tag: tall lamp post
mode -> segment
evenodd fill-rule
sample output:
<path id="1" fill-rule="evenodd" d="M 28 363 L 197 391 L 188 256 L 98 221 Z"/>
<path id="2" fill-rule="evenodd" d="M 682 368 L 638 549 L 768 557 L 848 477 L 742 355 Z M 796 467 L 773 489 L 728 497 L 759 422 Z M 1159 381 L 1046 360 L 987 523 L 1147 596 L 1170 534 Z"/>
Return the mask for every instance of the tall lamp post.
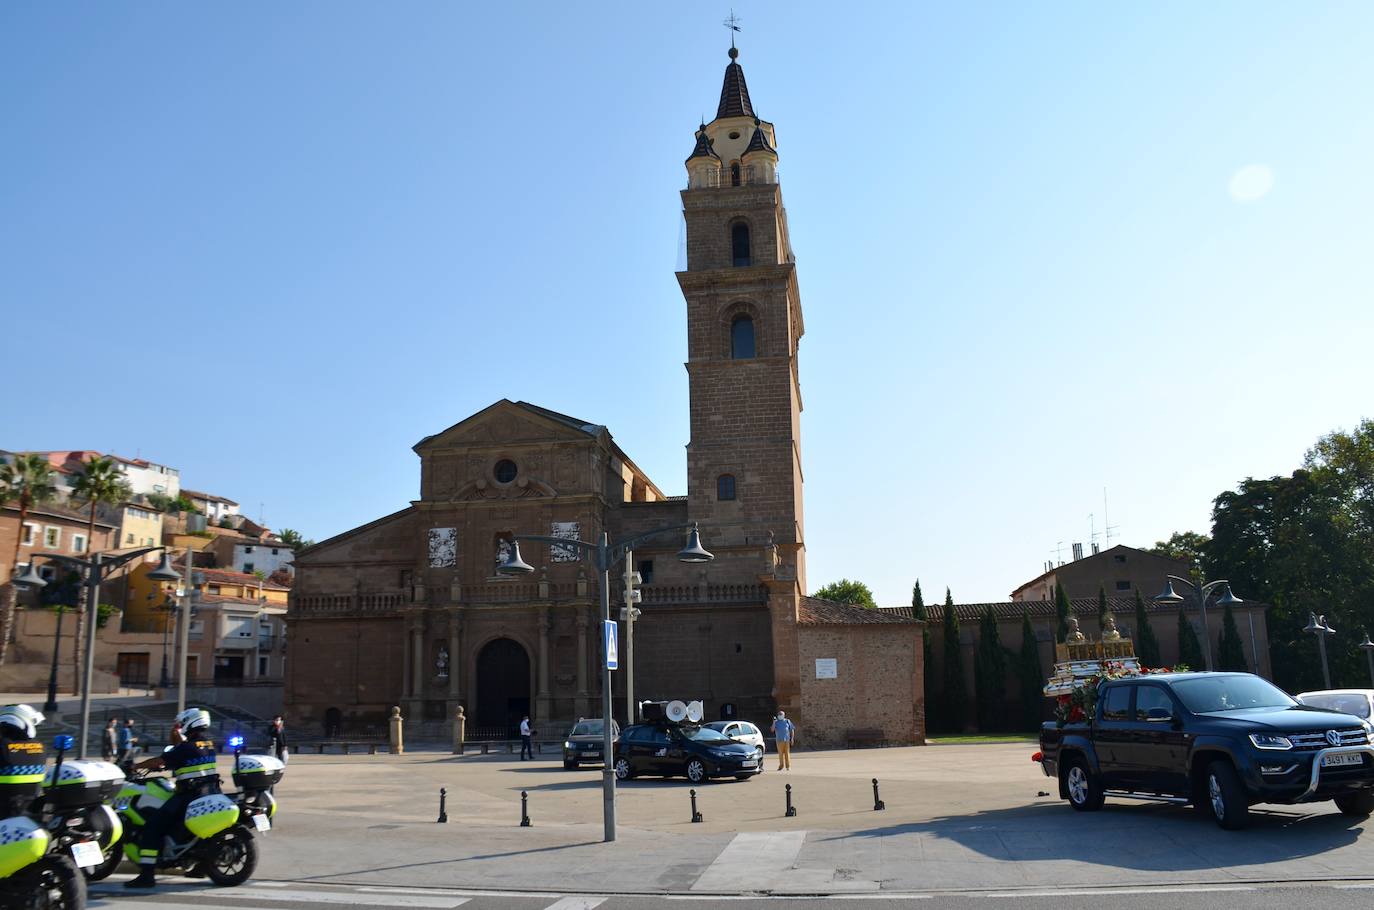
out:
<path id="1" fill-rule="evenodd" d="M 1166 575 L 1166 589 L 1152 599 L 1157 603 L 1165 603 L 1179 605 L 1185 602 L 1185 598 L 1174 591 L 1173 583 L 1177 582 L 1188 588 L 1197 599 L 1202 625 L 1202 645 L 1204 653 L 1205 669 L 1210 672 L 1214 669 L 1213 665 L 1211 641 L 1207 619 L 1207 600 L 1214 589 L 1221 588 L 1222 592 L 1216 603 L 1222 607 L 1245 602 L 1240 598 L 1234 596 L 1227 580 L 1223 579 L 1205 583 L 1195 583 L 1175 575 Z"/>
<path id="2" fill-rule="evenodd" d="M 102 584 L 113 572 L 148 553 L 162 551 L 164 556 L 158 567 L 150 572 L 148 577 L 155 581 L 174 581 L 178 578 L 163 547 L 148 547 L 129 551 L 106 553 L 96 552 L 87 560 L 56 554 L 34 554 L 25 573 L 12 581 L 19 590 L 41 589 L 47 583 L 37 571 L 36 560 L 41 557 L 78 569 L 85 569 L 87 592 L 87 635 L 81 694 L 81 736 L 78 747 L 78 759 L 86 759 L 90 722 L 90 700 L 94 667 L 94 653 L 98 613 L 99 591 Z"/>
<path id="3" fill-rule="evenodd" d="M 67 607 L 63 604 L 57 604 L 57 618 L 54 637 L 54 645 L 46 700 L 44 706 L 44 712 L 49 713 L 56 712 L 58 708 L 57 699 L 57 687 L 59 655 L 63 618 Z"/>
<path id="4" fill-rule="evenodd" d="M 1308 625 L 1302 631 L 1314 634 L 1317 638 L 1321 663 L 1325 688 L 1330 689 L 1331 685 L 1326 647 L 1326 635 L 1335 635 L 1335 630 L 1325 623 L 1325 615 L 1319 616 L 1311 612 Z"/>
<path id="5" fill-rule="evenodd" d="M 171 687 L 169 668 L 169 627 L 173 621 L 177 605 L 167 598 L 159 609 L 163 613 L 162 632 L 162 653 L 159 688 L 165 690 Z"/>
<path id="6" fill-rule="evenodd" d="M 600 540 L 595 544 L 573 539 L 528 535 L 519 535 L 514 538 L 506 559 L 497 569 L 499 573 L 509 575 L 526 575 L 534 572 L 534 567 L 524 562 L 520 557 L 519 540 L 538 541 L 562 547 L 574 547 L 595 557 L 596 568 L 600 575 L 600 604 L 603 628 L 602 683 L 603 757 L 603 800 L 604 842 L 615 842 L 615 788 L 612 719 L 611 671 L 605 651 L 611 625 L 609 602 L 609 572 L 637 543 L 661 534 L 690 529 L 687 545 L 677 554 L 681 562 L 692 564 L 707 563 L 715 557 L 701 546 L 697 524 L 661 528 L 638 535 L 613 545 L 609 543 L 608 535 L 603 531 Z"/>
<path id="7" fill-rule="evenodd" d="M 1374 641 L 1371 641 L 1369 634 L 1365 632 L 1364 639 L 1359 646 L 1366 654 L 1371 680 L 1371 685 L 1374 685 Z"/>

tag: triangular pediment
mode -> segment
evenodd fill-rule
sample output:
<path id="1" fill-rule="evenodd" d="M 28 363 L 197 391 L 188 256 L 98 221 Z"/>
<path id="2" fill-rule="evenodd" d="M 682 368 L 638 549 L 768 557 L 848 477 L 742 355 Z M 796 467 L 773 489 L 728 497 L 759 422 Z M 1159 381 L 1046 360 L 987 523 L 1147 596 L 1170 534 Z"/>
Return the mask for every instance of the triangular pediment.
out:
<path id="1" fill-rule="evenodd" d="M 603 426 L 588 423 L 526 403 L 503 399 L 438 433 L 425 438 L 414 446 L 414 451 L 421 453 L 436 449 L 566 440 L 586 440 L 607 432 Z"/>

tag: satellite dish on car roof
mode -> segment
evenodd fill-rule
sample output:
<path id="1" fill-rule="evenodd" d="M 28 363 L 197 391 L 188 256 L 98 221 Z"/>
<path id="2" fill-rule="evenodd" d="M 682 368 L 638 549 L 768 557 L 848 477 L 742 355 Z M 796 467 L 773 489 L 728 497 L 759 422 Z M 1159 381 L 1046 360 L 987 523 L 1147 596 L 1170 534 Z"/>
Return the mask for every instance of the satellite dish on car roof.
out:
<path id="1" fill-rule="evenodd" d="M 704 715 L 704 707 L 702 701 L 693 701 L 688 703 L 686 710 L 686 715 L 689 720 L 694 723 L 699 723 L 702 719 Z"/>
<path id="2" fill-rule="evenodd" d="M 676 722 L 680 722 L 686 718 L 688 714 L 688 709 L 686 704 L 679 700 L 673 700 L 666 705 L 665 714 L 669 721 Z"/>

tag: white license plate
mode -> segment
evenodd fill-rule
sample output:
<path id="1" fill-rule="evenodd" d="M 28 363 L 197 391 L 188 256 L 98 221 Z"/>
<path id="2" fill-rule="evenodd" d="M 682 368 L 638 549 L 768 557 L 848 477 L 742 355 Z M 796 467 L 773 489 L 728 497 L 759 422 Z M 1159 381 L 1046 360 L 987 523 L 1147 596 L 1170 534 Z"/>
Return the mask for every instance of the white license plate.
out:
<path id="1" fill-rule="evenodd" d="M 270 820 L 264 815 L 255 814 L 252 817 L 255 828 L 259 831 L 263 831 L 264 832 L 270 830 L 271 826 Z"/>
<path id="2" fill-rule="evenodd" d="M 757 767 L 757 762 L 753 760 L 749 760 L 742 763 L 742 767 L 747 768 L 752 768 Z"/>
<path id="3" fill-rule="evenodd" d="M 1322 763 L 1322 767 L 1333 767 L 1357 765 L 1362 764 L 1362 755 L 1359 753 L 1347 753 L 1343 754 L 1334 754 L 1323 756 Z"/>
<path id="4" fill-rule="evenodd" d="M 103 854 L 96 842 L 79 842 L 72 845 L 71 850 L 76 865 L 83 868 L 97 866 L 103 861 Z"/>
<path id="5" fill-rule="evenodd" d="M 581 753 L 582 757 L 589 758 L 601 758 L 602 754 L 600 751 L 586 751 Z"/>

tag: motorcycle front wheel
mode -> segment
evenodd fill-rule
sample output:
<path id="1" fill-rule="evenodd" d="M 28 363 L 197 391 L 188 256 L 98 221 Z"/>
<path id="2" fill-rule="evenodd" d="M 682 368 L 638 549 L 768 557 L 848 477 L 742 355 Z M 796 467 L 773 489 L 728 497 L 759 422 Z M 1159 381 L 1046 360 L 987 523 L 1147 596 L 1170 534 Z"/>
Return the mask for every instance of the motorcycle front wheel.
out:
<path id="1" fill-rule="evenodd" d="M 257 845 L 251 831 L 240 825 L 235 825 L 212 838 L 207 845 L 205 872 L 216 885 L 228 887 L 240 885 L 248 880 L 255 870 L 258 857 Z"/>
<path id="2" fill-rule="evenodd" d="M 86 906 L 86 880 L 74 862 L 68 857 L 57 855 L 48 855 L 12 879 L 19 890 L 27 894 L 28 903 L 21 905 L 36 910 L 83 910 Z"/>

